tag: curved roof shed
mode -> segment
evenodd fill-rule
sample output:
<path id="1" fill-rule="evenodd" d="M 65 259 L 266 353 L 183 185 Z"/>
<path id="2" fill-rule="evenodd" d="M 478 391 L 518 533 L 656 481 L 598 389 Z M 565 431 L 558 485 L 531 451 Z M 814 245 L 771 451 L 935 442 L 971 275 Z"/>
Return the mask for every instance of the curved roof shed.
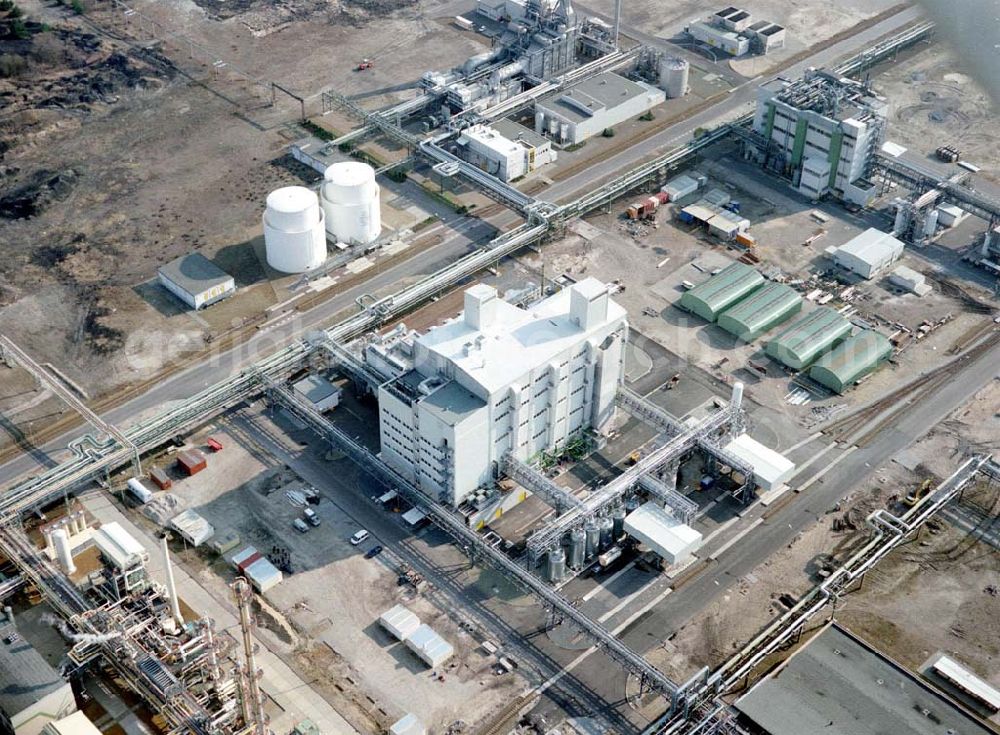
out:
<path id="1" fill-rule="evenodd" d="M 798 319 L 768 342 L 765 350 L 768 355 L 791 369 L 800 370 L 806 367 L 818 357 L 851 333 L 851 323 L 835 311 L 826 307 L 818 307 Z"/>
<path id="2" fill-rule="evenodd" d="M 842 393 L 860 378 L 874 370 L 892 355 L 892 345 L 885 336 L 872 330 L 865 330 L 848 339 L 835 349 L 822 357 L 812 366 L 809 373 L 810 377 L 838 394 Z"/>
<path id="3" fill-rule="evenodd" d="M 803 298 L 791 287 L 782 284 L 770 282 L 720 315 L 717 322 L 720 327 L 744 342 L 751 342 L 761 335 L 801 310 Z"/>
<path id="4" fill-rule="evenodd" d="M 686 309 L 709 321 L 715 321 L 720 313 L 741 299 L 749 295 L 764 283 L 764 278 L 756 269 L 741 263 L 733 263 L 705 282 L 684 293 L 679 304 Z"/>

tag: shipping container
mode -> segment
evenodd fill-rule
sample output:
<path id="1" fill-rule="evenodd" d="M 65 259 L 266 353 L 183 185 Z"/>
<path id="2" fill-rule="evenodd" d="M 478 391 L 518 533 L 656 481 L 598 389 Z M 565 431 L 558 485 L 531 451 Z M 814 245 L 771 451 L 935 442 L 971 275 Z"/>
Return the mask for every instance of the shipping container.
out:
<path id="1" fill-rule="evenodd" d="M 736 235 L 735 239 L 736 243 L 748 248 L 752 248 L 756 246 L 756 241 L 754 237 L 748 233 L 744 232 L 741 232 Z"/>
<path id="2" fill-rule="evenodd" d="M 205 457 L 197 449 L 183 450 L 177 454 L 177 461 L 178 465 L 186 474 L 190 476 L 205 469 L 207 465 Z"/>
<path id="3" fill-rule="evenodd" d="M 677 219 L 684 223 L 689 224 L 694 223 L 694 218 L 692 214 L 683 210 L 680 210 L 677 215 Z"/>
<path id="4" fill-rule="evenodd" d="M 206 444 L 213 452 L 217 452 L 223 450 L 223 445 L 219 441 L 212 437 L 208 437 L 206 440 Z"/>
<path id="5" fill-rule="evenodd" d="M 172 486 L 172 482 L 164 469 L 156 467 L 150 469 L 149 474 L 151 481 L 161 490 L 167 490 Z"/>

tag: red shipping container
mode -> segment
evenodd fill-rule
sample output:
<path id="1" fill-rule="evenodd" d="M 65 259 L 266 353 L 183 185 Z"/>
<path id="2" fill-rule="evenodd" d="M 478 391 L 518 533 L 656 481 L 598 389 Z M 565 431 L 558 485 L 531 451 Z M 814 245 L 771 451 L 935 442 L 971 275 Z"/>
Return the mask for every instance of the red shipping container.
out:
<path id="1" fill-rule="evenodd" d="M 172 486 L 172 482 L 169 477 L 163 469 L 154 466 L 150 471 L 149 474 L 151 481 L 155 484 L 162 490 L 167 490 Z"/>
<path id="2" fill-rule="evenodd" d="M 205 469 L 207 465 L 205 457 L 196 449 L 182 451 L 178 453 L 177 458 L 178 465 L 190 476 Z"/>
<path id="3" fill-rule="evenodd" d="M 206 442 L 207 446 L 214 452 L 222 451 L 223 445 L 219 441 L 212 437 L 207 437 Z"/>

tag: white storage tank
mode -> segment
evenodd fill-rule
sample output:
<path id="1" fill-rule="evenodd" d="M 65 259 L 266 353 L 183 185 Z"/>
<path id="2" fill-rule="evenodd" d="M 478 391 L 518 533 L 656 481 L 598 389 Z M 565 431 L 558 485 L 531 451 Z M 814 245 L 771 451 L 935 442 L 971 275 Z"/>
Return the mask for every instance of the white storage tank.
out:
<path id="1" fill-rule="evenodd" d="M 380 206 L 380 189 L 376 182 L 374 169 L 364 162 L 337 162 L 327 168 L 320 192 L 320 201 L 326 216 L 327 231 L 339 242 L 367 244 L 377 239 L 381 231 Z"/>
<path id="2" fill-rule="evenodd" d="M 325 217 L 317 196 L 312 190 L 299 186 L 290 186 L 275 190 L 268 195 L 263 220 L 267 264 L 273 269 L 286 273 L 303 273 L 319 267 L 325 262 L 327 255 Z"/>
<path id="3" fill-rule="evenodd" d="M 675 57 L 664 57 L 660 63 L 660 86 L 666 93 L 668 98 L 677 98 L 682 97 L 687 93 L 689 76 L 690 64 L 687 60 Z"/>

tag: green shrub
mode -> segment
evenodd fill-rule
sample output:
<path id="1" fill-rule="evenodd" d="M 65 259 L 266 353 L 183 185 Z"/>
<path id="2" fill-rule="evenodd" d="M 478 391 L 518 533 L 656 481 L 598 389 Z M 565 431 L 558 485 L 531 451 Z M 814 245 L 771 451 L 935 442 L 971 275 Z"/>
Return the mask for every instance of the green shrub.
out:
<path id="1" fill-rule="evenodd" d="M 19 18 L 14 20 L 11 26 L 11 34 L 15 39 L 22 40 L 28 39 L 31 35 L 31 34 L 23 20 Z"/>
<path id="2" fill-rule="evenodd" d="M 601 135 L 606 138 L 610 138 L 615 136 L 615 132 L 613 128 L 607 128 L 602 131 Z"/>
<path id="3" fill-rule="evenodd" d="M 71 8 L 75 14 L 83 14 L 84 10 L 83 4 L 82 4 L 81 0 L 72 0 L 71 4 Z"/>
<path id="4" fill-rule="evenodd" d="M 4 54 L 0 56 L 0 78 L 6 78 L 18 76 L 28 69 L 28 65 L 27 60 L 22 56 L 11 54 Z"/>
<path id="5" fill-rule="evenodd" d="M 642 115 L 638 119 L 641 121 L 652 121 L 656 119 L 652 111 L 648 111 Z"/>

